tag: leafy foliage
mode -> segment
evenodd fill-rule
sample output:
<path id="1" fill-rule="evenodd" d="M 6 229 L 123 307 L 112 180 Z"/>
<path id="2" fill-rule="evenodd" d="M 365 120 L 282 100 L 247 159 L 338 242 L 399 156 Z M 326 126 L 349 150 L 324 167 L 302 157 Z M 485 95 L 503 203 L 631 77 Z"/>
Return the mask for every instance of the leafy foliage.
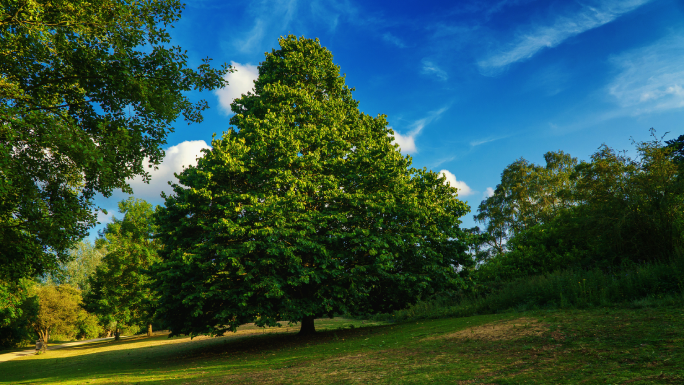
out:
<path id="1" fill-rule="evenodd" d="M 181 115 L 189 122 L 200 122 L 207 102 L 192 103 L 183 93 L 192 90 L 212 89 L 226 85 L 223 76 L 230 68 L 212 69 L 208 59 L 195 70 L 187 67 L 187 55 L 178 47 L 169 46 L 170 38 L 165 28 L 179 18 L 182 5 L 176 0 L 133 2 L 118 0 L 97 0 L 88 2 L 11 0 L 0 6 L 0 183 L 0 279 L 9 280 L 43 274 L 55 268 L 57 262 L 69 260 L 68 251 L 95 222 L 92 199 L 96 192 L 108 197 L 114 189 L 131 190 L 125 180 L 136 175 L 148 176 L 142 163 L 146 159 L 156 166 L 164 155 L 161 148 L 174 120 Z"/>
<path id="2" fill-rule="evenodd" d="M 84 310 L 78 312 L 74 331 L 76 339 L 91 339 L 96 338 L 102 335 L 103 331 L 103 327 L 99 324 L 99 318 L 94 314 L 89 313 Z"/>
<path id="3" fill-rule="evenodd" d="M 266 54 L 266 60 L 260 64 L 254 93 L 249 93 L 232 103 L 234 127 L 213 143 L 196 165 L 185 170 L 178 176 L 180 183 L 158 213 L 159 238 L 164 245 L 160 253 L 163 261 L 155 269 L 161 314 L 174 334 L 220 333 L 248 322 L 271 326 L 282 320 L 303 321 L 303 333 L 314 318 L 342 312 L 363 313 L 398 309 L 424 295 L 463 284 L 455 269 L 471 261 L 465 253 L 465 233 L 459 229 L 459 218 L 469 210 L 456 196 L 456 189 L 445 184 L 445 180 L 434 172 L 412 169 L 409 157 L 403 158 L 391 137 L 384 115 L 373 118 L 361 112 L 330 54 L 318 41 L 290 36 L 280 39 L 281 48 Z"/>
<path id="4" fill-rule="evenodd" d="M 158 260 L 157 251 L 159 247 L 158 241 L 154 240 L 155 228 L 152 222 L 153 206 L 145 201 L 131 197 L 119 203 L 119 211 L 124 214 L 123 220 L 114 218 L 112 223 L 109 223 L 103 232 L 107 253 L 103 258 L 95 273 L 89 280 L 91 290 L 85 298 L 86 308 L 91 312 L 99 316 L 103 325 L 113 325 L 116 330 L 132 325 L 146 325 L 151 323 L 154 316 L 156 297 L 149 287 L 151 279 L 147 269 Z"/>
<path id="5" fill-rule="evenodd" d="M 61 261 L 58 265 L 57 269 L 48 274 L 45 278 L 46 282 L 53 284 L 69 284 L 80 289 L 84 297 L 90 292 L 90 283 L 89 278 L 93 275 L 100 264 L 106 252 L 105 248 L 95 246 L 85 239 L 76 244 L 74 248 L 69 250 L 70 260 L 67 262 Z"/>
<path id="6" fill-rule="evenodd" d="M 672 154 L 676 162 L 680 163 L 680 164 L 684 163 L 684 135 L 680 135 L 678 138 L 669 140 L 665 142 L 672 151 Z"/>
<path id="7" fill-rule="evenodd" d="M 33 331 L 29 324 L 29 320 L 36 316 L 38 309 L 38 301 L 34 291 L 35 282 L 27 279 L 22 279 L 17 282 L 4 282 L 0 281 L 0 347 L 8 348 L 13 347 L 33 336 Z"/>
<path id="8" fill-rule="evenodd" d="M 496 188 L 493 195 L 484 200 L 479 206 L 475 220 L 484 224 L 486 232 L 489 236 L 487 240 L 492 254 L 503 254 L 507 249 L 507 242 L 511 237 L 536 225 L 548 222 L 554 218 L 561 209 L 567 208 L 573 205 L 571 194 L 575 189 L 574 182 L 570 177 L 578 160 L 561 151 L 543 154 L 547 165 L 541 166 L 533 164 L 522 158 L 509 165 L 502 173 L 501 182 Z"/>
<path id="9" fill-rule="evenodd" d="M 639 156 L 633 159 L 604 145 L 592 156 L 590 161 L 577 164 L 570 176 L 572 189 L 558 190 L 555 194 L 560 199 L 566 199 L 570 204 L 555 211 L 551 217 L 515 232 L 506 243 L 506 252 L 499 254 L 477 270 L 476 276 L 479 281 L 486 282 L 502 281 L 569 268 L 586 268 L 597 267 L 610 270 L 625 264 L 664 261 L 681 254 L 684 243 L 684 181 L 679 177 L 680 171 L 672 147 L 666 145 L 654 135 L 653 140 L 635 144 Z M 480 215 L 486 219 L 491 211 L 481 211 Z M 539 201 L 532 199 L 532 205 Z"/>
<path id="10" fill-rule="evenodd" d="M 68 335 L 73 332 L 80 310 L 81 296 L 79 290 L 69 285 L 42 285 L 37 288 L 36 294 L 39 302 L 39 308 L 36 316 L 32 321 L 32 327 L 41 340 L 47 343 L 52 334 L 63 334 Z"/>

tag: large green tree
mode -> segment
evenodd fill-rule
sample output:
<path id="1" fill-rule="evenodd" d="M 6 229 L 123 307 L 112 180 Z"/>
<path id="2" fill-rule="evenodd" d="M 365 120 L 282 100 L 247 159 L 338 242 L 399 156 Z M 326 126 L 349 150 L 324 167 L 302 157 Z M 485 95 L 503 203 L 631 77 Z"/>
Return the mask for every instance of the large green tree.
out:
<path id="1" fill-rule="evenodd" d="M 95 0 L 86 2 L 69 0 L 42 1 L 28 0 L 7 0 L 0 7 L 0 246 L 0 279 L 11 280 L 43 273 L 55 267 L 58 261 L 69 259 L 67 250 L 83 237 L 96 220 L 92 199 L 96 192 L 108 197 L 115 188 L 131 191 L 125 180 L 136 175 L 148 176 L 143 163 L 158 164 L 163 157 L 162 146 L 173 122 L 181 115 L 188 122 L 199 122 L 206 102 L 191 102 L 185 93 L 192 90 L 213 89 L 224 85 L 223 76 L 230 68 L 213 69 L 207 60 L 196 69 L 188 68 L 186 52 L 171 45 L 166 28 L 180 17 L 182 6 L 178 0 L 125 1 L 121 0 Z"/>
<path id="2" fill-rule="evenodd" d="M 152 331 L 152 325 L 156 304 L 156 297 L 149 287 L 151 278 L 148 270 L 158 259 L 159 242 L 154 239 L 155 227 L 152 222 L 153 206 L 144 200 L 132 198 L 119 202 L 119 211 L 124 215 L 122 219 L 114 218 L 112 223 L 108 224 L 103 233 L 107 252 L 95 273 L 89 278 L 90 292 L 85 296 L 86 308 L 91 312 L 98 315 L 104 325 L 116 325 L 114 334 L 117 338 L 122 327 L 135 325 L 147 328 L 149 335 Z"/>
<path id="3" fill-rule="evenodd" d="M 236 114 L 231 120 L 233 127 L 200 158 L 197 166 L 185 169 L 157 217 L 162 260 L 155 270 L 160 312 L 174 334 L 221 333 L 248 322 L 272 326 L 282 319 L 302 323 L 301 334 L 313 333 L 315 317 L 343 312 L 362 313 L 394 310 L 433 292 L 460 286 L 458 267 L 470 261 L 465 252 L 465 235 L 459 228 L 459 219 L 469 208 L 457 198 L 457 190 L 445 184 L 445 179 L 434 172 L 410 168 L 411 159 L 401 155 L 384 116 L 371 117 L 361 112 L 330 53 L 316 40 L 288 36 L 280 39 L 280 49 L 271 51 L 260 65 L 254 91 L 235 100 L 231 108 Z"/>

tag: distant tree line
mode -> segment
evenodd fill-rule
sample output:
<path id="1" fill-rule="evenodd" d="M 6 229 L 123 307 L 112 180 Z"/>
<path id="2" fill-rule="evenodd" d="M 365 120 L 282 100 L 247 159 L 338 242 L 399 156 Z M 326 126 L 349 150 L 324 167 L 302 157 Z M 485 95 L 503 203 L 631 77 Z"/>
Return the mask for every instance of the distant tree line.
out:
<path id="1" fill-rule="evenodd" d="M 580 161 L 561 151 L 545 153 L 546 166 L 534 165 L 523 159 L 517 160 L 503 171 L 502 178 L 493 195 L 480 204 L 475 219 L 484 225 L 476 252 L 479 265 L 474 274 L 481 281 L 498 281 L 570 268 L 596 268 L 612 270 L 631 264 L 662 262 L 682 255 L 684 244 L 684 186 L 682 154 L 684 135 L 668 141 L 658 138 L 652 129 L 652 140 L 634 143 L 637 151 L 635 158 L 602 144 L 589 161 Z"/>

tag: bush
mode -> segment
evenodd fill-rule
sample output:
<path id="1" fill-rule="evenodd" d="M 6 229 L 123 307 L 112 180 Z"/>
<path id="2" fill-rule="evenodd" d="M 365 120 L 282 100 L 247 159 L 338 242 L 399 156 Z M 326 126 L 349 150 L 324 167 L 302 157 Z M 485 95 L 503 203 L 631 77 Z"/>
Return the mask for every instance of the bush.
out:
<path id="1" fill-rule="evenodd" d="M 103 327 L 99 323 L 98 317 L 85 311 L 81 311 L 78 315 L 75 334 L 77 339 L 85 340 L 86 339 L 93 339 L 99 337 L 104 331 Z"/>
<path id="2" fill-rule="evenodd" d="M 613 272 L 606 272 L 598 269 L 586 270 L 566 270 L 520 278 L 507 282 L 489 285 L 486 289 L 475 293 L 443 293 L 406 309 L 376 316 L 376 320 L 395 321 L 414 319 L 468 316 L 509 311 L 520 311 L 545 308 L 586 308 L 602 306 L 631 306 L 636 307 L 684 304 L 684 259 L 680 258 L 670 262 L 625 266 Z"/>
<path id="3" fill-rule="evenodd" d="M 131 326 L 126 326 L 122 327 L 121 331 L 121 335 L 126 335 L 128 336 L 137 334 L 141 331 L 141 327 L 138 325 L 129 325 Z"/>

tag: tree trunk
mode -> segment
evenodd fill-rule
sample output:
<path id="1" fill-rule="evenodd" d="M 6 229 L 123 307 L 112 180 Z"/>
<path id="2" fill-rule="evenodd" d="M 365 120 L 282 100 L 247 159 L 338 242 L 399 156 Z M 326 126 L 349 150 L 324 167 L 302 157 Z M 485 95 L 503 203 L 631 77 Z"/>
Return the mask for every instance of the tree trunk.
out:
<path id="1" fill-rule="evenodd" d="M 45 352 L 47 349 L 48 343 L 49 331 L 45 329 L 39 329 L 38 332 L 39 337 L 41 341 L 42 342 L 41 347 L 42 352 Z"/>
<path id="2" fill-rule="evenodd" d="M 150 323 L 148 323 L 147 326 L 147 336 L 150 337 L 151 337 L 153 332 L 152 328 L 152 324 Z"/>
<path id="3" fill-rule="evenodd" d="M 315 334 L 314 317 L 315 316 L 304 316 L 301 322 L 301 328 L 299 333 L 297 334 L 300 336 L 305 336 Z"/>
<path id="4" fill-rule="evenodd" d="M 115 329 L 114 336 L 114 340 L 116 341 L 120 340 L 120 330 L 118 327 Z"/>

